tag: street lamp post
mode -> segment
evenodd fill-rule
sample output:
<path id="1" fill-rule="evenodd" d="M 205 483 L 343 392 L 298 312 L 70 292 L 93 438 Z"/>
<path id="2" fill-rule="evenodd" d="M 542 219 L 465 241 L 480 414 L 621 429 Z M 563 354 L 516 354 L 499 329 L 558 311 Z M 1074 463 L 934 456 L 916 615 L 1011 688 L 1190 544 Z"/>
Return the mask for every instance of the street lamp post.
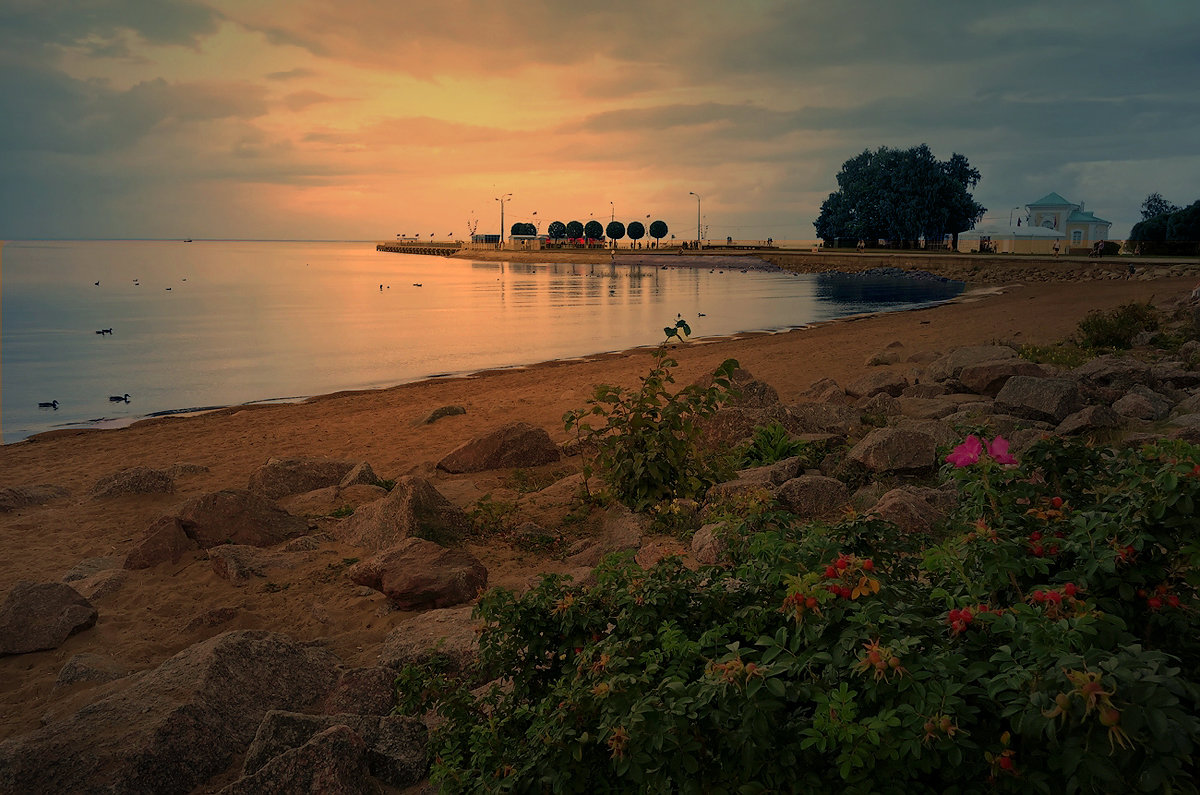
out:
<path id="1" fill-rule="evenodd" d="M 1009 222 L 1010 228 L 1012 225 L 1013 215 L 1013 211 L 1015 210 L 1019 210 L 1022 208 L 1019 206 L 1015 206 L 1017 207 L 1013 207 L 1010 211 L 1010 218 Z"/>
<path id="2" fill-rule="evenodd" d="M 513 194 L 508 193 L 494 199 L 500 203 L 500 233 L 499 238 L 500 244 L 500 248 L 504 248 L 504 206 L 506 201 L 510 199 Z"/>
<path id="3" fill-rule="evenodd" d="M 699 246 L 701 241 L 701 197 L 699 194 L 690 191 L 689 194 L 695 196 L 697 200 L 697 246 Z"/>

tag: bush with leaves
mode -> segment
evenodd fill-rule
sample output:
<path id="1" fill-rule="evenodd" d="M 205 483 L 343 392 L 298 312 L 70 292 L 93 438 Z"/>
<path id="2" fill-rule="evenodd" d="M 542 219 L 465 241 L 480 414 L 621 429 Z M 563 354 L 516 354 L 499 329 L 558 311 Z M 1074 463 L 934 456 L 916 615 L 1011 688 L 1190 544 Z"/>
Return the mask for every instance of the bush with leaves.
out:
<path id="1" fill-rule="evenodd" d="M 652 353 L 654 364 L 637 390 L 604 384 L 595 387 L 588 409 L 575 409 L 563 415 L 565 429 L 576 433 L 582 449 L 596 449 L 595 465 L 617 499 L 634 510 L 643 511 L 667 499 L 700 497 L 716 479 L 716 465 L 698 444 L 702 431 L 701 421 L 712 416 L 733 393 L 731 378 L 739 363 L 728 359 L 717 368 L 708 387 L 692 384 L 672 393 L 667 387 L 675 382 L 670 370 L 678 364 L 661 345 Z M 586 418 L 596 417 L 604 423 L 594 427 Z M 591 463 L 585 469 L 585 478 L 591 475 Z"/>
<path id="2" fill-rule="evenodd" d="M 757 512 L 730 540 L 731 565 L 691 571 L 673 559 L 645 571 L 627 559 L 612 558 L 597 570 L 597 585 L 588 589 L 555 574 L 522 596 L 496 589 L 483 597 L 476 612 L 485 622 L 475 680 L 498 680 L 480 699 L 455 681 L 406 668 L 398 681 L 404 709 L 436 709 L 446 720 L 432 739 L 433 780 L 445 791 L 915 792 L 1196 792 L 1200 658 L 1199 546 L 1193 508 L 1200 497 L 1200 449 L 1177 442 L 1118 452 L 1040 442 L 1014 467 L 1001 444 L 955 450 L 954 471 L 963 499 L 947 537 L 935 541 L 904 534 L 881 520 L 858 518 L 830 526 L 797 524 L 785 513 Z"/>
<path id="3" fill-rule="evenodd" d="M 1092 348 L 1117 348 L 1126 349 L 1130 347 L 1135 336 L 1144 331 L 1155 331 L 1158 327 L 1158 319 L 1156 310 L 1151 304 L 1132 302 L 1120 306 L 1109 312 L 1105 312 L 1097 310 L 1090 313 L 1078 324 L 1077 336 L 1081 345 Z"/>

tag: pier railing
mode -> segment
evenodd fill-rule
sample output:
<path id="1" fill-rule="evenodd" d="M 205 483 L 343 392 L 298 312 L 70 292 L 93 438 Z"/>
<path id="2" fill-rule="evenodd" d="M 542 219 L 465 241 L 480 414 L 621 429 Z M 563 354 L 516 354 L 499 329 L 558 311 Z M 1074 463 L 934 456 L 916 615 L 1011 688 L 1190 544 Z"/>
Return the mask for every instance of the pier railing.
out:
<path id="1" fill-rule="evenodd" d="M 449 256 L 464 248 L 465 244 L 460 241 L 432 242 L 402 241 L 388 241 L 377 243 L 376 250 L 394 253 L 399 253 L 441 256 Z"/>

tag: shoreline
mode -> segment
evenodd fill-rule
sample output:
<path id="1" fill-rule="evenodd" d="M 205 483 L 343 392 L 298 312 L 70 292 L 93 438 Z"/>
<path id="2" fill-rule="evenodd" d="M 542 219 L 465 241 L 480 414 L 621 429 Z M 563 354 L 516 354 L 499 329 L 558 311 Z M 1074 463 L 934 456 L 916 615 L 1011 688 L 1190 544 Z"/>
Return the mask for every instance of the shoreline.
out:
<path id="1" fill-rule="evenodd" d="M 631 355 L 637 352 L 657 348 L 657 344 L 647 344 L 627 348 L 596 351 L 575 355 L 510 365 L 426 375 L 384 386 L 339 389 L 334 391 L 307 395 L 262 398 L 242 403 L 166 409 L 135 417 L 103 418 L 70 424 L 34 433 L 21 439 L 0 443 L 0 448 L 34 441 L 42 437 L 98 431 L 115 431 L 158 420 L 180 419 L 236 409 L 248 409 L 260 406 L 295 405 L 322 400 L 337 396 L 386 391 L 417 384 L 450 380 L 469 380 L 490 374 L 555 366 L 577 362 L 596 361 L 598 357 Z M 847 315 L 790 326 L 741 330 L 727 334 L 691 338 L 683 345 L 692 346 L 712 345 L 751 337 L 784 334 L 844 322 L 852 322 L 880 315 L 918 311 L 956 302 L 968 297 L 980 295 L 980 288 L 973 289 L 965 284 L 963 291 L 953 298 Z M 919 273 L 906 274 L 913 278 L 921 278 Z M 756 270 L 784 270 L 777 268 L 756 268 Z"/>

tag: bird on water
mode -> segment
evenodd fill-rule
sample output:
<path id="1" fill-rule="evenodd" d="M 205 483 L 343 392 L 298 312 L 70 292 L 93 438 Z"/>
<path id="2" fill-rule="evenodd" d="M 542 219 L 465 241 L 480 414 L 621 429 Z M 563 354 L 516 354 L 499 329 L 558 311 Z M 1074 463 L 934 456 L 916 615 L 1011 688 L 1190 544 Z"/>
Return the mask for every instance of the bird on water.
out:
<path id="1" fill-rule="evenodd" d="M 109 396 L 110 402 L 124 402 L 128 403 L 130 399 L 130 394 L 126 393 L 122 396 Z"/>
<path id="2" fill-rule="evenodd" d="M 38 405 L 39 408 L 51 408 L 57 410 L 59 404 L 57 400 L 54 400 L 50 402 L 39 402 Z"/>

